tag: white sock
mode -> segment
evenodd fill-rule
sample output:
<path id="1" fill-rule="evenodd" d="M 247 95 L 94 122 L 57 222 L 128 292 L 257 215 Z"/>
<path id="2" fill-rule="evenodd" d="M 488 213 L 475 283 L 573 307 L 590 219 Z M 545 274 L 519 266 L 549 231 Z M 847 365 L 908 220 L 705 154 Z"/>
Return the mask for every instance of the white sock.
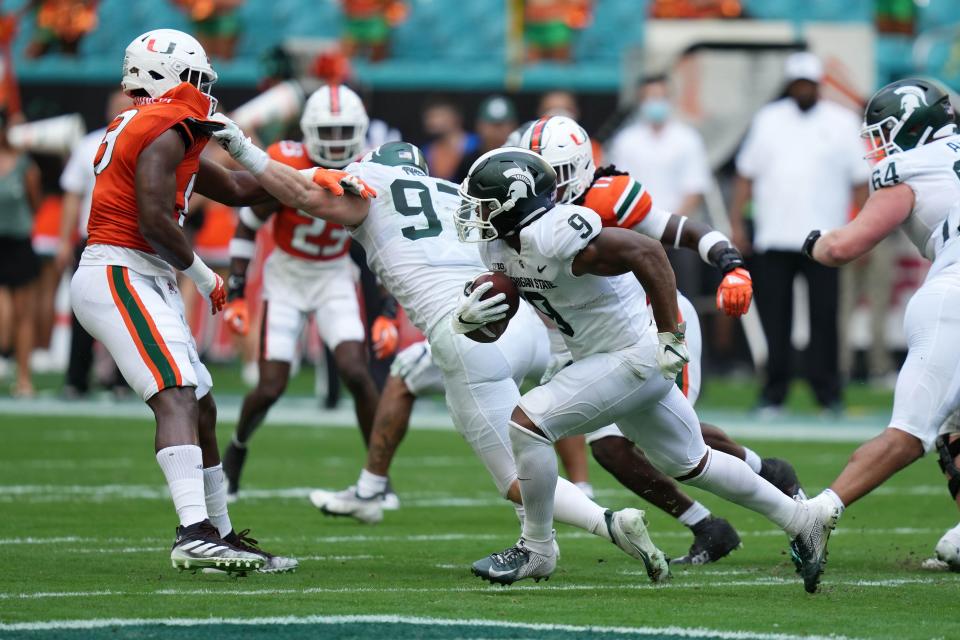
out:
<path id="1" fill-rule="evenodd" d="M 762 461 L 758 454 L 748 447 L 744 447 L 745 453 L 745 461 L 754 473 L 759 474 L 761 470 Z"/>
<path id="2" fill-rule="evenodd" d="M 523 505 L 519 504 L 513 503 L 514 505 L 515 511 L 519 521 L 522 529 L 525 519 L 525 511 Z"/>
<path id="3" fill-rule="evenodd" d="M 538 553 L 553 555 L 552 539 L 554 500 L 558 477 L 556 455 L 551 442 L 544 438 L 535 434 L 511 421 L 510 437 L 514 455 L 525 515 L 522 534 L 529 548 Z M 582 493 L 571 484 L 571 488 L 578 494 L 585 499 Z"/>
<path id="4" fill-rule="evenodd" d="M 686 483 L 706 490 L 730 501 L 762 514 L 782 528 L 786 529 L 800 509 L 799 503 L 786 496 L 763 478 L 753 472 L 743 460 L 717 450 L 711 450 L 709 459 L 702 473 Z M 797 531 L 787 531 L 791 535 L 795 535 Z"/>
<path id="5" fill-rule="evenodd" d="M 577 527 L 604 538 L 609 541 L 611 539 L 606 524 L 605 509 L 591 500 L 575 485 L 563 478 L 558 478 L 554 496 L 554 517 L 557 521 Z"/>
<path id="6" fill-rule="evenodd" d="M 820 495 L 824 497 L 824 499 L 829 500 L 838 510 L 840 514 L 845 510 L 845 506 L 843 502 L 835 492 L 832 489 L 826 488 Z"/>
<path id="7" fill-rule="evenodd" d="M 200 447 L 195 445 L 178 445 L 164 448 L 157 452 L 156 458 L 165 476 L 181 526 L 188 526 L 207 519 L 207 513 L 204 494 L 204 484 L 202 462 L 202 453 Z"/>
<path id="8" fill-rule="evenodd" d="M 388 480 L 387 476 L 380 476 L 372 473 L 363 468 L 357 482 L 357 496 L 361 498 L 371 498 L 385 492 Z"/>
<path id="9" fill-rule="evenodd" d="M 215 466 L 203 469 L 203 476 L 206 508 L 208 516 L 211 522 L 218 530 L 221 536 L 224 537 L 231 532 L 233 528 L 228 514 L 227 503 L 227 487 L 221 463 Z"/>
<path id="10" fill-rule="evenodd" d="M 679 522 L 687 527 L 691 527 L 700 522 L 711 515 L 711 512 L 701 503 L 695 501 L 692 505 L 678 517 Z"/>

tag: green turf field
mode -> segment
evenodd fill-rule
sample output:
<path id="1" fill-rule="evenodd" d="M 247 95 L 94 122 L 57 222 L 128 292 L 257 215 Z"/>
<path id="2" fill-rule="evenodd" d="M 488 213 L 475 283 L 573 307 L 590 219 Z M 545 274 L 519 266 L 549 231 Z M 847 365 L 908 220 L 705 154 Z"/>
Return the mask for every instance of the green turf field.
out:
<path id="1" fill-rule="evenodd" d="M 195 637 L 209 638 L 444 638 L 721 637 L 787 637 L 833 634 L 856 638 L 958 638 L 960 627 L 947 612 L 960 594 L 960 575 L 924 572 L 919 565 L 957 516 L 932 459 L 925 460 L 846 513 L 834 538 L 822 593 L 805 595 L 786 553 L 786 538 L 758 516 L 695 491 L 696 496 L 739 528 L 745 547 L 719 564 L 676 572 L 669 586 L 651 587 L 641 566 L 608 543 L 563 526 L 558 530 L 562 556 L 557 573 L 548 583 L 493 587 L 469 575 L 470 562 L 515 541 L 518 531 L 513 509 L 497 499 L 490 480 L 461 439 L 452 431 L 412 431 L 395 465 L 393 480 L 404 506 L 376 527 L 322 517 L 305 499 L 307 487 L 341 487 L 353 482 L 361 462 L 360 438 L 354 429 L 267 425 L 254 441 L 246 480 L 249 496 L 231 508 L 234 524 L 251 531 L 269 549 L 300 556 L 302 564 L 298 574 L 239 578 L 176 573 L 167 558 L 176 520 L 152 452 L 152 424 L 145 420 L 21 416 L 0 414 L 0 637 L 112 638 Z M 785 455 L 795 462 L 808 489 L 819 490 L 840 468 L 854 445 L 849 443 L 754 442 L 761 455 Z M 669 555 L 682 554 L 690 540 L 685 529 L 658 512 L 650 513 L 654 538 Z M 592 470 L 599 501 L 616 508 L 642 504 L 596 468 Z M 50 622 L 100 619 L 113 621 L 63 629 Z M 180 626 L 199 619 L 209 624 L 186 633 Z M 223 424 L 220 435 L 226 438 L 232 425 Z"/>

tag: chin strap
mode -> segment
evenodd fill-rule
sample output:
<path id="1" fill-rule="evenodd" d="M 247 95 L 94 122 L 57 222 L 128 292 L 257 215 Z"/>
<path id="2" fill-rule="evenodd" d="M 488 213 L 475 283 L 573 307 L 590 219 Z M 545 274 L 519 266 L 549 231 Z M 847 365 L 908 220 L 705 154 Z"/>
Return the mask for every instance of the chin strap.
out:
<path id="1" fill-rule="evenodd" d="M 953 499 L 956 499 L 958 494 L 960 494 L 960 470 L 956 465 L 955 460 L 960 454 L 960 438 L 950 442 L 950 434 L 946 434 L 938 437 L 936 443 L 939 456 L 938 463 L 942 472 L 946 474 L 948 479 L 948 489 Z"/>

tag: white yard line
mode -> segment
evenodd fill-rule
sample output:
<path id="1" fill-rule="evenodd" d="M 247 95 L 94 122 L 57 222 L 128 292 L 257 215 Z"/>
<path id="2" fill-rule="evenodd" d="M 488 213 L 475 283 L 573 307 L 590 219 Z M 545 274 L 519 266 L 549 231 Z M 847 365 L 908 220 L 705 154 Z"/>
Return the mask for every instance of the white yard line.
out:
<path id="1" fill-rule="evenodd" d="M 131 553 L 164 550 L 167 546 L 154 546 L 163 540 L 158 538 L 96 538 L 67 536 L 69 537 L 29 537 L 0 539 L 0 546 L 19 545 L 63 545 L 68 543 L 97 545 L 92 547 L 63 546 L 56 552 L 107 553 Z M 402 535 L 380 535 L 358 534 L 334 536 L 271 536 L 271 542 L 308 542 L 312 544 L 384 542 L 437 542 L 506 540 L 509 535 L 473 532 L 469 533 L 418 534 Z M 937 528 L 900 527 L 896 528 L 872 529 L 840 528 L 831 535 L 876 536 L 935 535 L 942 534 L 942 530 Z M 784 532 L 774 529 L 737 531 L 744 538 L 764 537 L 785 537 Z M 655 533 L 656 539 L 687 539 L 691 534 L 686 531 L 663 531 Z M 561 534 L 559 540 L 591 539 L 597 536 L 581 531 L 571 531 Z M 107 547 L 104 543 L 116 543 L 117 547 Z"/>
<path id="2" fill-rule="evenodd" d="M 184 589 L 166 589 L 147 591 L 128 591 L 106 590 L 92 591 L 0 593 L 0 600 L 78 598 L 128 597 L 197 596 L 209 595 L 226 596 L 253 596 L 372 593 L 462 593 L 497 592 L 496 588 L 486 585 L 456 587 L 327 587 L 256 589 L 224 589 L 206 588 Z M 605 584 L 564 584 L 547 586 L 522 584 L 511 586 L 509 590 L 539 592 L 658 590 L 782 586 L 800 589 L 801 585 L 799 578 L 767 577 L 758 577 L 751 579 L 708 581 L 697 580 L 672 582 L 668 585 L 645 583 Z M 878 580 L 829 580 L 830 586 L 848 586 L 864 588 L 891 588 L 907 585 L 940 584 L 951 581 L 950 574 L 945 574 L 940 578 L 927 577 Z"/>
<path id="3" fill-rule="evenodd" d="M 546 632 L 565 632 L 600 637 L 605 635 L 634 636 L 638 637 L 668 635 L 689 638 L 719 638 L 725 640 L 818 640 L 825 637 L 834 640 L 850 640 L 847 636 L 824 636 L 764 633 L 740 631 L 728 631 L 696 627 L 614 627 L 512 622 L 497 620 L 467 619 L 445 619 L 392 615 L 345 615 L 341 616 L 296 616 L 249 618 L 200 618 L 120 619 L 74 620 L 0 624 L 0 631 L 58 630 L 75 629 L 79 630 L 160 625 L 175 627 L 193 627 L 203 625 L 254 625 L 267 626 L 290 625 L 398 624 L 424 626 L 513 629 Z"/>

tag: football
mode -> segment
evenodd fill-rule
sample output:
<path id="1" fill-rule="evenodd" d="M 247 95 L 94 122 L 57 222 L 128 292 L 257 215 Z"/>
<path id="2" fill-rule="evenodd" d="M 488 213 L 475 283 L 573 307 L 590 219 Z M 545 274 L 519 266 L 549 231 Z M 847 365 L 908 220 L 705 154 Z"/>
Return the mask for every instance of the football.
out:
<path id="1" fill-rule="evenodd" d="M 488 343 L 496 341 L 506 329 L 510 320 L 515 314 L 519 306 L 519 293 L 515 286 L 508 276 L 501 272 L 485 272 L 476 277 L 468 286 L 468 291 L 472 291 L 478 286 L 487 282 L 493 282 L 493 287 L 483 295 L 481 299 L 486 299 L 499 293 L 503 293 L 507 296 L 505 302 L 509 306 L 506 318 L 496 322 L 490 323 L 464 335 L 477 342 Z"/>

